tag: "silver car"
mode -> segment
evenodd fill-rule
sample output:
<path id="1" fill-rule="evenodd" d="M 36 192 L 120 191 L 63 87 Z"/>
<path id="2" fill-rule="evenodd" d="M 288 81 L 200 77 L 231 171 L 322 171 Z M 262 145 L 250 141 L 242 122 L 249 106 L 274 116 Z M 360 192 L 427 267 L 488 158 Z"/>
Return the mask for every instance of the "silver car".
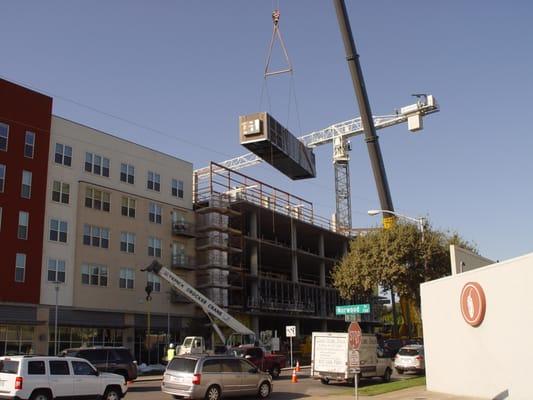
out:
<path id="1" fill-rule="evenodd" d="M 405 372 L 412 371 L 418 373 L 425 373 L 425 368 L 424 349 L 423 345 L 408 345 L 401 348 L 398 352 L 395 358 L 394 363 L 395 368 L 399 374 L 403 374 Z"/>
<path id="2" fill-rule="evenodd" d="M 170 394 L 179 399 L 198 399 L 217 400 L 224 396 L 257 395 L 261 398 L 268 398 L 272 390 L 272 379 L 269 374 L 261 371 L 247 360 L 227 355 L 182 355 L 174 358 L 168 365 L 164 374 L 161 388 L 164 393 Z"/>

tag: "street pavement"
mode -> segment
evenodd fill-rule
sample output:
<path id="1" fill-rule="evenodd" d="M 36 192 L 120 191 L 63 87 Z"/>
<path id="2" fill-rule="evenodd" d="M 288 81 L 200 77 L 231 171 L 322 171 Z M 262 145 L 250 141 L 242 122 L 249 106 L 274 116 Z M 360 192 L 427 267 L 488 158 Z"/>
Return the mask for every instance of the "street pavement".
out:
<path id="1" fill-rule="evenodd" d="M 298 374 L 299 378 L 299 383 L 291 383 L 290 371 L 283 371 L 281 377 L 273 382 L 274 387 L 270 400 L 295 400 L 299 399 L 312 400 L 329 398 L 327 400 L 352 400 L 355 398 L 353 387 L 346 384 L 337 384 L 323 385 L 319 381 L 309 378 L 308 371 L 304 369 Z M 429 392 L 425 390 L 425 387 L 417 387 L 371 397 L 363 396 L 359 396 L 359 400 L 476 400 L 472 398 L 461 397 Z M 151 400 L 167 400 L 172 398 L 169 395 L 163 394 L 160 389 L 161 377 L 141 377 L 139 380 L 130 385 L 126 399 L 131 400 L 145 400 L 149 398 Z M 362 387 L 382 382 L 378 379 L 362 380 L 360 386 Z M 393 379 L 405 379 L 413 376 L 412 375 L 393 375 Z M 256 400 L 257 396 L 242 397 L 243 400 Z"/>

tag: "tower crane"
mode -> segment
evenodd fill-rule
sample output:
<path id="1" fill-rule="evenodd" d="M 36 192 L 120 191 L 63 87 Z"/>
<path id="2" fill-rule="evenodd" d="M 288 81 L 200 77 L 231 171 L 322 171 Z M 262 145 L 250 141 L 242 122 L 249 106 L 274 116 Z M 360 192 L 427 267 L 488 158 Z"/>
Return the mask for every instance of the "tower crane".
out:
<path id="1" fill-rule="evenodd" d="M 361 116 L 353 119 L 331 125 L 323 129 L 309 133 L 298 138 L 305 146 L 312 148 L 332 143 L 333 147 L 333 161 L 335 177 L 336 210 L 335 214 L 336 226 L 337 231 L 348 235 L 352 229 L 350 179 L 349 164 L 350 138 L 364 133 L 364 128 Z M 423 117 L 439 111 L 438 103 L 433 95 L 418 95 L 418 102 L 401 108 L 391 115 L 379 116 L 372 117 L 376 130 L 393 126 L 407 122 L 409 131 L 415 132 L 423 128 Z M 221 166 L 235 170 L 259 164 L 265 160 L 253 153 L 248 153 L 219 163 Z M 208 166 L 194 171 L 194 175 L 196 182 L 201 179 L 207 177 L 210 170 Z"/>

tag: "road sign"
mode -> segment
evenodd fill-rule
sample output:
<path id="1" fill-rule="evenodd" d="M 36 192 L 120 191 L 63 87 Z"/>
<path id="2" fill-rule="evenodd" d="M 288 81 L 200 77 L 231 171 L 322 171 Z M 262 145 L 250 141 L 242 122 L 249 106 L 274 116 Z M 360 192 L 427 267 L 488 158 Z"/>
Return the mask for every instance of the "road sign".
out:
<path id="1" fill-rule="evenodd" d="M 336 306 L 336 315 L 357 314 L 363 314 L 370 313 L 370 304 L 356 304 L 352 305 L 344 305 Z"/>
<path id="2" fill-rule="evenodd" d="M 357 321 L 357 322 L 361 321 L 361 315 L 359 314 L 346 314 L 345 316 L 344 314 L 345 322 L 352 322 Z"/>
<path id="3" fill-rule="evenodd" d="M 360 362 L 359 351 L 357 350 L 349 350 L 349 366 L 354 368 L 359 367 Z"/>
<path id="4" fill-rule="evenodd" d="M 349 327 L 348 329 L 349 337 L 349 348 L 352 350 L 358 350 L 361 344 L 362 334 L 361 328 L 357 322 L 352 322 Z"/>
<path id="5" fill-rule="evenodd" d="M 296 337 L 296 326 L 286 326 L 286 337 Z"/>

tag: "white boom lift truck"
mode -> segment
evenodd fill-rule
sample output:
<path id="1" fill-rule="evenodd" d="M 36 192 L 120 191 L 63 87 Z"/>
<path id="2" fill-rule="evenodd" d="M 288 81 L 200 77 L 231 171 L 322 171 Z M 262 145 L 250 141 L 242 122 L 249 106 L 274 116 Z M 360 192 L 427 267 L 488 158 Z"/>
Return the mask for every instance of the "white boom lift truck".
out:
<path id="1" fill-rule="evenodd" d="M 233 317 L 204 295 L 194 288 L 184 280 L 162 265 L 158 261 L 154 260 L 147 268 L 140 270 L 154 273 L 164 279 L 176 290 L 184 296 L 196 304 L 201 307 L 210 320 L 215 331 L 221 340 L 228 348 L 243 345 L 254 346 L 257 341 L 255 333 Z M 206 351 L 203 337 L 190 336 L 185 338 L 182 345 L 177 354 L 202 353 Z M 234 331 L 227 340 L 215 320 L 221 321 Z"/>

